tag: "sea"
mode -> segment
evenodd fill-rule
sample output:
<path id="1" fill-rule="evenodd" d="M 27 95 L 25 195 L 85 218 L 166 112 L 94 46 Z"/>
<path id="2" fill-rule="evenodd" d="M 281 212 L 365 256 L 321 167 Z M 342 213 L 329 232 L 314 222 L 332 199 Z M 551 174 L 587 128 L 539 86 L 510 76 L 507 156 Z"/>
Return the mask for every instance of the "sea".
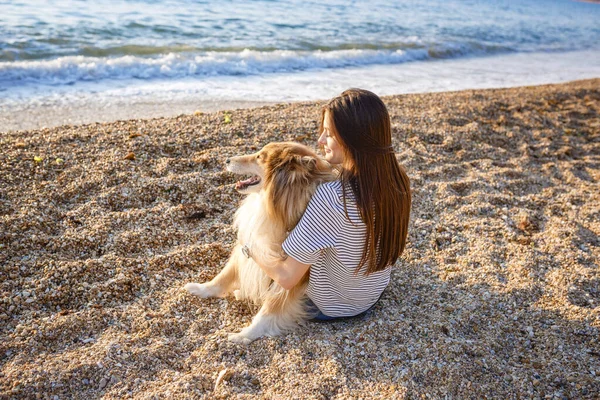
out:
<path id="1" fill-rule="evenodd" d="M 327 99 L 350 87 L 361 87 L 382 95 L 541 84 L 600 77 L 600 4 L 568 0 L 318 0 L 121 0 L 30 0 L 0 1 L 0 115 L 17 115 L 5 121 L 4 131 L 19 126 L 19 113 L 28 113 L 20 121 L 30 120 L 38 114 L 46 116 L 45 124 L 178 114 L 198 110 L 226 109 L 256 104 Z M 49 115 L 58 122 L 48 122 Z"/>

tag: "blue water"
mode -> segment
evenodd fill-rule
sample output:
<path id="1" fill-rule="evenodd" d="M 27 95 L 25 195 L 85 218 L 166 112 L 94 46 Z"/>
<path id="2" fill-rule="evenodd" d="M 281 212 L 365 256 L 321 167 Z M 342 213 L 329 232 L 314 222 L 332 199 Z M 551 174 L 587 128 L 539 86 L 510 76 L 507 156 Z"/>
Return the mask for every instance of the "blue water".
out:
<path id="1" fill-rule="evenodd" d="M 382 94 L 539 84 L 600 76 L 600 5 L 568 0 L 396 0 L 347 1 L 249 0 L 214 1 L 172 0 L 47 0 L 0 1 L 0 117 L 41 106 L 60 107 L 59 113 L 72 109 L 70 118 L 61 122 L 85 121 L 76 118 L 84 109 L 105 110 L 107 118 L 133 115 L 108 113 L 109 108 L 120 112 L 131 104 L 188 103 L 199 109 L 210 102 L 214 107 L 228 108 L 231 101 L 289 101 L 327 98 L 350 86 L 360 86 Z M 177 108 L 174 104 L 172 112 L 190 112 L 189 108 Z M 17 120 L 10 129 L 21 127 Z"/>
<path id="2" fill-rule="evenodd" d="M 75 0 L 49 1 L 0 1 L 0 88 L 34 84 L 68 85 L 81 81 L 166 78 L 173 79 L 187 77 L 249 75 L 302 71 L 314 69 L 333 69 L 364 65 L 398 64 L 419 60 L 429 60 L 521 52 L 556 52 L 600 48 L 600 5 L 567 0 L 479 1 L 434 0 L 422 1 L 373 0 L 360 2 L 340 1 L 188 1 L 184 0 L 80 1 Z"/>

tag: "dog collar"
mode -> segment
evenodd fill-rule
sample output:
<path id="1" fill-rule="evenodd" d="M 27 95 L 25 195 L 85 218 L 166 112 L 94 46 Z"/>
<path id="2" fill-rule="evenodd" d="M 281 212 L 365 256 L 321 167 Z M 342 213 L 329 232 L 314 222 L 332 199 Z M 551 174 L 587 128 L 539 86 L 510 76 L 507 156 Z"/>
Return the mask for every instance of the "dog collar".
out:
<path id="1" fill-rule="evenodd" d="M 241 249 L 242 252 L 246 258 L 250 259 L 251 257 L 251 255 L 249 247 L 246 245 L 244 245 Z"/>

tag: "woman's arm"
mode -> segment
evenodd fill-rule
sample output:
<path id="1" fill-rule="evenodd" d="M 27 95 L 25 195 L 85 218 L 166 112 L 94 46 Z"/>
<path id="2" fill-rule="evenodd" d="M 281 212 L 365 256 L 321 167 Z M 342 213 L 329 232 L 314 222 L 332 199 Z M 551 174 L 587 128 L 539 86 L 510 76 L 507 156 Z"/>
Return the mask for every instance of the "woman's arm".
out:
<path id="1" fill-rule="evenodd" d="M 337 190 L 333 187 L 324 184 L 319 186 L 309 202 L 305 212 L 297 224 L 282 244 L 281 248 L 288 256 L 284 259 L 281 253 L 272 252 L 273 245 L 269 243 L 254 242 L 251 249 L 242 250 L 247 257 L 251 257 L 267 275 L 283 288 L 289 290 L 299 282 L 313 264 L 317 262 L 323 249 L 335 246 L 338 233 L 343 226 L 342 221 L 346 218 L 342 207 Z"/>
<path id="2" fill-rule="evenodd" d="M 267 260 L 261 252 L 252 253 L 252 250 L 247 249 L 250 256 L 266 274 L 284 289 L 289 290 L 293 288 L 302 278 L 309 269 L 311 265 L 302 263 L 289 256 L 285 259 Z"/>

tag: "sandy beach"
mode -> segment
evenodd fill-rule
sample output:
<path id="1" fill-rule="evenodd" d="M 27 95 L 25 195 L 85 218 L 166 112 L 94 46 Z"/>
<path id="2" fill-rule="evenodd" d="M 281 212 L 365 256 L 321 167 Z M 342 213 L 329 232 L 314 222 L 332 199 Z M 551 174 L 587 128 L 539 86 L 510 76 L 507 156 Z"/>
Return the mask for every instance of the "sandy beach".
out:
<path id="1" fill-rule="evenodd" d="M 123 121 L 0 133 L 0 398 L 81 399 L 175 399 L 192 398 L 215 399 L 362 399 L 481 399 L 594 399 L 600 396 L 600 78 L 555 85 L 383 97 L 391 113 L 396 154 L 412 179 L 413 207 L 407 249 L 396 265 L 381 302 L 364 318 L 332 323 L 309 323 L 286 336 L 261 339 L 247 346 L 227 342 L 226 335 L 248 325 L 257 308 L 232 298 L 200 300 L 181 290 L 185 282 L 209 280 L 222 268 L 236 237 L 230 222 L 241 197 L 233 188 L 235 177 L 222 168 L 226 157 L 251 152 L 272 141 L 292 140 L 315 146 L 319 101 L 155 119 Z"/>

